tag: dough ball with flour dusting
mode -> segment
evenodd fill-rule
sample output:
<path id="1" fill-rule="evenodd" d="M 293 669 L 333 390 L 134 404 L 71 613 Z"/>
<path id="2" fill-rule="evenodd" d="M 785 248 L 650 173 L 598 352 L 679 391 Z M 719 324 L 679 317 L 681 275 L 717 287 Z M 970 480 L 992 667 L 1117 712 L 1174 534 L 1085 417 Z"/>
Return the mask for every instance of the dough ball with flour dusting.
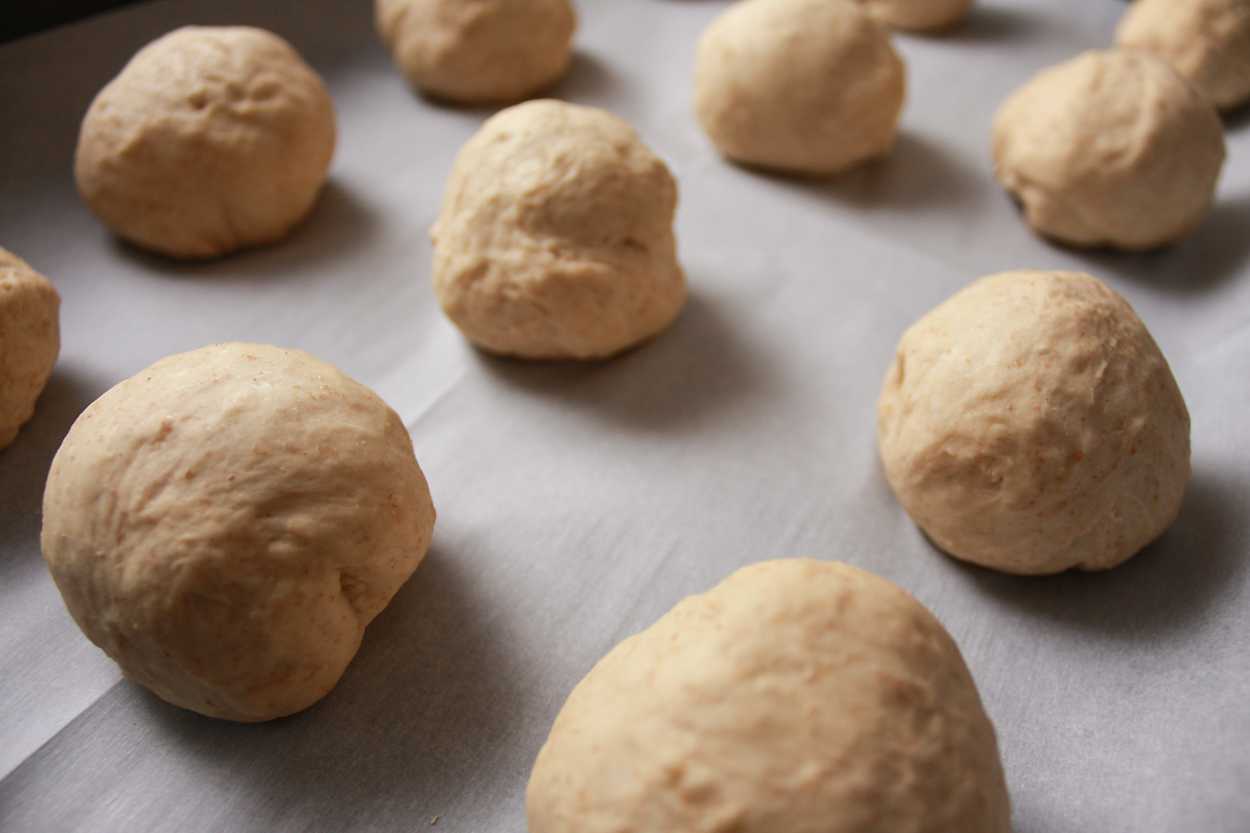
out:
<path id="1" fill-rule="evenodd" d="M 490 352 L 538 359 L 590 359 L 610 356 L 658 334 L 676 318 L 686 298 L 685 280 L 677 258 L 673 224 L 678 188 L 665 163 L 647 148 L 628 124 L 603 110 L 542 99 L 511 107 L 490 118 L 459 152 L 446 187 L 442 211 L 431 233 L 435 244 L 434 287 L 444 311 L 470 341 Z"/>
<path id="2" fill-rule="evenodd" d="M 187 27 L 176 30 L 145 46 L 94 99 L 82 123 L 74 164 L 79 192 L 92 211 L 117 235 L 139 246 L 177 258 L 208 258 L 280 240 L 309 213 L 327 176 L 337 139 L 332 99 L 318 76 L 285 41 L 268 31 L 247 27 Z"/>
<path id="3" fill-rule="evenodd" d="M 173 704 L 215 717 L 241 721 L 263 721 L 297 712 L 320 700 L 334 687 L 359 647 L 364 631 L 422 561 L 431 539 L 436 512 L 402 420 L 375 393 L 306 353 L 263 345 L 230 343 L 167 357 L 108 391 L 78 418 L 52 462 L 44 497 L 42 543 L 45 560 L 71 614 L 88 637 L 119 664 L 127 676 Z"/>
<path id="4" fill-rule="evenodd" d="M 12 443 L 21 427 L 33 416 L 36 403 L 52 372 L 60 350 L 59 318 L 60 298 L 52 283 L 20 258 L 0 247 L 0 450 Z"/>
<path id="5" fill-rule="evenodd" d="M 973 4 L 973 0 L 855 0 L 865 11 L 884 24 L 901 29 L 923 31 L 941 29 L 955 24 L 964 18 Z"/>
<path id="6" fill-rule="evenodd" d="M 878 405 L 878 445 L 888 481 L 908 514 L 939 547 L 957 558 L 1011 573 L 1042 574 L 1072 569 L 1107 569 L 1124 562 L 1165 531 L 1178 514 L 1190 474 L 1190 420 L 1181 392 L 1159 347 L 1126 301 L 1097 279 L 1080 273 L 1021 271 L 988 276 L 970 285 L 927 314 L 903 334 L 883 384 Z"/>

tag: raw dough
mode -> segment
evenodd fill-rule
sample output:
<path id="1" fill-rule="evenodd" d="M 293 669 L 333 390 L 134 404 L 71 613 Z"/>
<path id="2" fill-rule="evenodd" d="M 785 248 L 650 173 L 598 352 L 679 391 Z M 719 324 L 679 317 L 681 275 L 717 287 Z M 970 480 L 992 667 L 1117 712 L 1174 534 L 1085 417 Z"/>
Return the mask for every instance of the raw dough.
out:
<path id="1" fill-rule="evenodd" d="M 245 27 L 183 27 L 145 46 L 95 98 L 83 121 L 74 164 L 79 191 L 90 208 L 113 232 L 135 244 L 177 258 L 208 258 L 282 239 L 310 210 L 327 175 L 336 140 L 334 106 L 320 79 L 285 41 L 266 31 Z"/>
<path id="2" fill-rule="evenodd" d="M 905 94 L 905 69 L 884 28 L 848 0 L 746 0 L 731 7 L 712 23 L 699 42 L 695 76 L 695 108 L 699 122 L 722 154 L 738 162 L 794 173 L 820 175 L 833 174 L 891 150 Z"/>
<path id="3" fill-rule="evenodd" d="M 43 553 L 69 611 L 87 636 L 118 663 L 126 675 L 171 703 L 214 717 L 259 722 L 297 712 L 331 691 L 357 650 L 365 629 L 425 557 L 436 515 L 409 436 L 400 418 L 373 392 L 305 352 L 233 342 L 168 357 L 111 389 L 79 416 L 53 461 L 44 496 Z"/>
<path id="4" fill-rule="evenodd" d="M 1021 201 L 1027 222 L 1042 234 L 1076 246 L 1111 246 L 1129 250 L 1148 249 L 1185 237 L 1205 216 L 1211 203 L 1225 155 L 1222 123 L 1214 107 L 1159 58 L 1135 50 L 1092 51 L 1038 74 L 1003 104 L 994 121 L 993 148 L 996 175 L 1003 186 Z"/>
<path id="5" fill-rule="evenodd" d="M 517 102 L 554 84 L 568 69 L 572 56 L 572 40 L 577 22 L 575 10 L 569 0 L 375 0 L 375 19 L 379 35 L 412 85 L 429 94 L 459 103 Z"/>
<path id="6" fill-rule="evenodd" d="M 884 24 L 905 30 L 935 30 L 951 26 L 964 18 L 973 4 L 973 0 L 855 0 L 865 11 Z"/>
<path id="7" fill-rule="evenodd" d="M 569 696 L 537 758 L 526 795 L 529 833 L 714 833 L 1009 833 L 1009 802 L 994 733 L 957 646 L 936 619 L 908 594 L 884 579 L 845 564 L 793 559 L 761 563 L 739 570 L 709 592 L 685 599 L 647 630 L 621 643 L 603 658 Z"/>
<path id="8" fill-rule="evenodd" d="M 902 336 L 878 403 L 878 440 L 887 478 L 906 511 L 937 545 L 955 557 L 1007 572 L 1027 574 L 1053 573 L 1071 568 L 1106 569 L 1122 563 L 1162 533 L 1177 516 L 1190 473 L 1189 415 L 1164 355 L 1126 301 L 1096 279 L 1079 273 L 1024 271 L 992 275 L 971 284 L 922 318 Z"/>
<path id="9" fill-rule="evenodd" d="M 489 119 L 459 152 L 449 179 L 440 216 L 432 231 L 435 246 L 434 287 L 445 312 L 470 341 L 489 351 L 530 358 L 587 359 L 610 356 L 655 335 L 673 322 L 687 297 L 683 273 L 677 261 L 673 225 L 678 188 L 666 165 L 643 144 L 630 125 L 603 110 L 543 99 L 508 108 Z"/>
<path id="10" fill-rule="evenodd" d="M 1220 109 L 1231 109 L 1250 99 L 1250 0 L 1136 0 L 1126 11 L 1116 32 L 1117 45 L 1145 50 L 1165 59 Z"/>
<path id="11" fill-rule="evenodd" d="M 59 353 L 59 295 L 51 283 L 21 259 L 0 247 L 0 450 L 9 445 L 16 439 L 20 427 L 33 416 L 36 402 L 50 376 Z"/>

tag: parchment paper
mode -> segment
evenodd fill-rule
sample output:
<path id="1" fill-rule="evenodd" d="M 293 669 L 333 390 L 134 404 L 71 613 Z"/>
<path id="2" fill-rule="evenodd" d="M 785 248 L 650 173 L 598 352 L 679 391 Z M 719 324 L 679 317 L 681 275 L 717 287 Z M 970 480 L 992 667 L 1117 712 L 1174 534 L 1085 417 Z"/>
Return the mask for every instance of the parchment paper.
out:
<path id="1" fill-rule="evenodd" d="M 960 643 L 999 733 L 1020 833 L 1244 833 L 1250 829 L 1250 426 L 1250 131 L 1245 111 L 1228 120 L 1229 157 L 1213 214 L 1189 241 L 1160 253 L 1136 256 L 1067 252 L 1035 239 L 992 179 L 987 148 L 991 118 L 1000 100 L 1038 69 L 1108 41 L 1123 4 L 1112 0 L 982 1 L 966 24 L 946 37 L 896 37 L 910 70 L 901 142 L 888 160 L 822 185 L 748 173 L 719 161 L 689 113 L 696 37 L 727 4 L 702 0 L 582 0 L 576 65 L 555 95 L 608 108 L 632 121 L 680 179 L 679 241 L 693 296 L 677 326 L 650 345 L 606 364 L 574 367 L 503 362 L 474 353 L 439 313 L 431 292 L 429 229 L 453 155 L 490 111 L 432 106 L 407 90 L 371 31 L 371 4 L 328 1 L 172 0 L 132 8 L 0 47 L 0 241 L 54 279 L 63 295 L 64 352 L 35 419 L 0 457 L 0 831 L 415 831 L 523 831 L 527 771 L 568 689 L 615 643 L 746 562 L 798 553 L 849 561 L 901 583 L 935 611 Z M 256 727 L 217 722 L 168 706 L 122 678 L 68 618 L 38 553 L 39 502 L 48 462 L 76 413 L 108 387 L 166 354 L 234 338 L 303 347 L 374 387 L 406 418 L 440 512 L 431 556 L 369 630 L 361 652 L 332 696 L 302 715 Z M 1179 522 L 1144 554 L 1110 573 L 1024 580 L 962 566 L 932 550 L 894 502 L 875 459 L 874 410 L 878 386 L 901 330 L 936 303 L 978 275 L 1014 267 L 1074 267 L 1101 275 L 1132 301 L 1169 357 L 1193 414 L 1194 478 Z M 75 197 L 70 167 L 78 123 L 93 94 L 146 41 L 186 22 L 259 24 L 286 36 L 326 78 L 339 108 L 340 145 L 330 184 L 312 218 L 283 245 L 202 265 L 178 265 L 116 244 Z"/>

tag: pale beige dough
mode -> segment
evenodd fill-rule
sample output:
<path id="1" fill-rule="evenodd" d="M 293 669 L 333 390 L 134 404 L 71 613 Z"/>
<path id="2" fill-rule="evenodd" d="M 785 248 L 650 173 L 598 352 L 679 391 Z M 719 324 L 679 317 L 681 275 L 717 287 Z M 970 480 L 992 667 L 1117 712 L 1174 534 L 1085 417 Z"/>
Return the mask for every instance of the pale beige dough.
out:
<path id="1" fill-rule="evenodd" d="M 854 0 L 867 12 L 876 19 L 885 24 L 900 29 L 921 31 L 942 29 L 953 25 L 965 17 L 973 4 L 973 0 Z"/>
<path id="2" fill-rule="evenodd" d="M 1117 45 L 1148 51 L 1166 60 L 1220 109 L 1232 109 L 1250 99 L 1250 0 L 1135 0 L 1127 9 L 1117 29 L 1116 38 Z"/>
<path id="3" fill-rule="evenodd" d="M 51 374 L 59 353 L 59 317 L 60 297 L 53 285 L 24 261 L 5 249 L 0 248 L 0 449 L 12 444 L 20 428 L 33 416 L 36 403 Z"/>
<path id="4" fill-rule="evenodd" d="M 730 7 L 704 33 L 698 45 L 695 75 L 695 112 L 704 130 L 723 155 L 737 162 L 798 174 L 830 175 L 891 151 L 905 94 L 905 69 L 885 29 L 848 0 L 745 0 Z"/>
<path id="5" fill-rule="evenodd" d="M 457 102 L 474 103 L 519 101 L 551 86 L 568 71 L 572 57 L 572 41 L 577 22 L 575 10 L 570 0 L 375 0 L 375 21 L 380 36 L 395 61 L 412 85 L 431 95 Z"/>
<path id="6" fill-rule="evenodd" d="M 1108 246 L 1130 250 L 1150 249 L 1183 238 L 1203 220 L 1212 202 L 1225 156 L 1223 127 L 1215 108 L 1159 58 L 1134 50 L 1091 51 L 1042 72 L 1009 97 L 996 114 L 993 129 L 993 155 L 997 180 L 1021 202 L 1026 220 L 1037 232 L 1074 246 Z"/>
<path id="7" fill-rule="evenodd" d="M 92 211 L 117 235 L 141 247 L 177 258 L 209 258 L 279 240 L 309 213 L 326 178 L 337 138 L 332 100 L 318 76 L 284 40 L 268 32 L 248 27 L 186 27 L 176 30 L 145 46 L 94 99 L 82 123 L 75 159 L 75 173 L 80 194 Z"/>
<path id="8" fill-rule="evenodd" d="M 77 419 L 50 466 L 43 506 L 42 551 L 68 609 L 87 637 L 114 659 L 129 678 L 174 704 L 214 717 L 260 722 L 300 711 L 322 698 L 334 687 L 359 647 L 366 626 L 378 615 L 422 560 L 431 540 L 436 513 L 404 423 L 375 393 L 306 353 L 264 345 L 229 343 L 167 357 L 108 391 Z"/>
<path id="9" fill-rule="evenodd" d="M 1176 519 L 1190 474 L 1190 424 L 1185 402 L 1162 352 L 1126 301 L 1095 278 L 1080 273 L 1023 271 L 993 275 L 975 282 L 924 316 L 902 335 L 878 402 L 878 447 L 889 483 L 908 514 L 941 549 L 958 558 L 1010 573 L 1045 574 L 1076 568 L 1090 570 L 1114 568 L 1156 538 Z"/>
<path id="10" fill-rule="evenodd" d="M 528 833 L 956 833 L 1010 833 L 1010 807 L 994 731 L 958 649 L 940 623 L 912 597 L 888 581 L 848 565 L 802 558 L 759 563 L 739 570 L 709 592 L 685 599 L 648 629 L 614 647 L 575 688 L 561 710 L 534 765 L 527 793 Z"/>
<path id="11" fill-rule="evenodd" d="M 446 314 L 471 342 L 490 352 L 537 359 L 591 359 L 609 356 L 656 335 L 674 320 L 686 300 L 685 279 L 677 258 L 673 223 L 677 202 L 677 185 L 663 161 L 650 151 L 627 123 L 603 110 L 541 99 L 517 105 L 495 115 L 460 149 L 447 184 L 441 213 L 434 227 L 434 289 Z"/>

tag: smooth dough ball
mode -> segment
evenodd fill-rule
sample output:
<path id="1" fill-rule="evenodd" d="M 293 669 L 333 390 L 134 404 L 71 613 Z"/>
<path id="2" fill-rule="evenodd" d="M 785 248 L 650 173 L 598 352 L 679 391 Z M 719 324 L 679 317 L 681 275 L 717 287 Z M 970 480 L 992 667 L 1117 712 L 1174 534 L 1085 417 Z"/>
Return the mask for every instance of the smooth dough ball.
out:
<path id="1" fill-rule="evenodd" d="M 0 449 L 10 445 L 16 437 L 21 426 L 33 416 L 36 403 L 50 376 L 59 353 L 59 294 L 50 282 L 21 259 L 0 247 Z"/>
<path id="2" fill-rule="evenodd" d="M 854 0 L 869 14 L 884 24 L 901 29 L 922 31 L 940 29 L 953 25 L 964 18 L 973 4 L 973 0 Z"/>
<path id="3" fill-rule="evenodd" d="M 304 352 L 263 345 L 229 343 L 167 357 L 105 393 L 77 419 L 52 463 L 43 502 L 43 554 L 70 613 L 87 636 L 118 663 L 126 675 L 171 703 L 214 717 L 243 721 L 262 721 L 298 712 L 332 690 L 360 645 L 364 631 L 424 558 L 436 519 L 428 488 L 402 420 L 373 392 Z"/>
<path id="4" fill-rule="evenodd" d="M 888 152 L 892 148 L 905 93 L 905 68 L 885 29 L 847 0 L 746 0 L 731 7 L 711 24 L 698 43 L 695 79 L 695 110 L 702 127 L 722 154 L 737 162 L 793 173 L 817 175 L 833 174 Z"/>
<path id="5" fill-rule="evenodd" d="M 887 479 L 904 508 L 936 545 L 957 558 L 1010 573 L 1045 574 L 1070 569 L 1103 570 L 1124 562 L 1161 534 L 1177 516 L 1190 474 L 1190 422 L 1184 400 L 1163 354 L 1126 301 L 1095 278 L 1079 273 L 1024 271 L 989 276 L 970 285 L 920 319 L 901 338 L 878 402 L 878 441 Z"/>
<path id="6" fill-rule="evenodd" d="M 958 649 L 940 623 L 911 596 L 884 579 L 843 564 L 791 558 L 741 568 L 709 592 L 685 599 L 648 629 L 613 648 L 572 691 L 536 761 L 527 789 L 529 833 L 672 833 L 679 830 L 706 833 L 1009 833 L 1010 807 L 993 728 Z"/>
<path id="7" fill-rule="evenodd" d="M 441 214 L 434 227 L 434 287 L 444 311 L 470 341 L 490 352 L 539 359 L 590 359 L 610 356 L 656 335 L 674 320 L 686 300 L 685 279 L 677 260 L 673 226 L 678 188 L 666 165 L 643 144 L 630 125 L 603 110 L 541 99 L 504 110 L 487 121 L 459 152 L 447 185 Z"/>
<path id="8" fill-rule="evenodd" d="M 1136 50 L 1091 51 L 1041 73 L 1007 99 L 994 118 L 993 149 L 996 177 L 1022 204 L 1027 223 L 1044 235 L 1075 246 L 1109 246 L 1130 250 L 1151 249 L 1183 237 L 1201 222 L 1210 207 L 1225 154 L 1222 122 L 1213 106 L 1161 60 Z"/>
<path id="9" fill-rule="evenodd" d="M 332 100 L 318 76 L 284 40 L 268 32 L 248 27 L 183 27 L 145 46 L 96 97 L 83 120 L 74 164 L 78 188 L 87 205 L 115 234 L 139 246 L 176 258 L 209 258 L 278 240 L 309 213 L 326 178 L 337 138 Z"/>
<path id="10" fill-rule="evenodd" d="M 1250 99 L 1250 0 L 1136 0 L 1125 13 L 1116 32 L 1117 45 L 1149 51 L 1166 60 L 1220 109 L 1230 109 Z"/>
<path id="11" fill-rule="evenodd" d="M 572 41 L 578 20 L 570 0 L 375 0 L 375 20 L 380 36 L 410 83 L 425 93 L 448 100 L 467 103 L 510 102 L 521 100 L 554 84 L 568 69 L 572 56 Z"/>

